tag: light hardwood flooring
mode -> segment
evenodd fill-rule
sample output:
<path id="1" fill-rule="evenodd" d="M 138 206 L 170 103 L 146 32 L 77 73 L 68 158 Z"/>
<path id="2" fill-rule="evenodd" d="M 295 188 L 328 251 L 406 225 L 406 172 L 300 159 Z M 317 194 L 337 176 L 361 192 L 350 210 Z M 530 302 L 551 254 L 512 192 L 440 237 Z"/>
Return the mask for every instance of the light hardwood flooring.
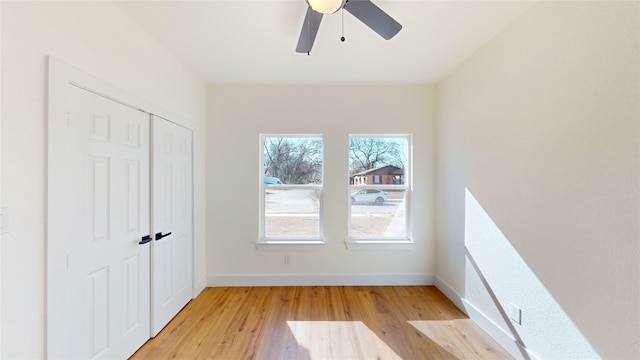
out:
<path id="1" fill-rule="evenodd" d="M 156 338 L 150 340 L 130 359 L 363 359 L 512 359 L 507 353 L 458 309 L 434 286 L 341 286 L 335 287 L 313 286 L 309 287 L 229 287 L 207 288 L 175 317 Z"/>

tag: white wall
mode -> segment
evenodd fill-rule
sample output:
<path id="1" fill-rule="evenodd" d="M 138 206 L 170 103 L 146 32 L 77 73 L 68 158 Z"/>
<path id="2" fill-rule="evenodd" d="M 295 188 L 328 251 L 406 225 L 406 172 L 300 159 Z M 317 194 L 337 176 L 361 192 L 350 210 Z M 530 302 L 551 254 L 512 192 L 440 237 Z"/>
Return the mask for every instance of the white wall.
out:
<path id="1" fill-rule="evenodd" d="M 464 298 L 472 313 L 482 313 L 501 330 L 523 342 L 529 352 L 542 358 L 584 358 L 635 359 L 640 357 L 640 243 L 640 138 L 639 134 L 640 104 L 640 15 L 639 2 L 542 2 L 526 13 L 454 71 L 439 88 L 438 206 L 437 275 Z M 522 326 L 503 318 L 510 302 L 523 308 Z"/>
<path id="2" fill-rule="evenodd" d="M 2 266 L 2 248 L 1 244 L 4 236 L 0 233 L 0 324 L 2 323 Z M 0 156 L 0 207 L 3 203 L 2 198 L 2 166 L 1 154 Z M 0 325 L 0 356 L 1 358 L 2 352 L 2 328 Z M 0 149 L 2 149 L 2 122 L 0 121 Z M 0 36 L 1 38 L 2 20 L 2 6 L 0 6 Z M 2 88 L 0 85 L 0 119 L 1 121 L 1 110 Z M 2 48 L 0 45 L 0 64 L 2 63 Z M 2 69 L 0 65 L 0 84 L 2 82 Z"/>
<path id="3" fill-rule="evenodd" d="M 10 207 L 12 212 L 12 232 L 2 236 L 2 325 L 1 358 L 44 358 L 45 263 L 46 135 L 46 56 L 50 55 L 189 120 L 197 125 L 196 142 L 200 145 L 195 151 L 200 155 L 198 165 L 202 171 L 195 179 L 197 198 L 204 199 L 204 131 L 206 87 L 195 75 L 126 17 L 111 2 L 1 2 L 2 8 L 2 144 L 2 206 Z M 205 202 L 199 202 L 197 210 L 200 216 L 197 220 L 196 232 L 203 239 L 205 231 Z M 204 278 L 204 251 L 199 258 L 198 276 Z"/>
<path id="4" fill-rule="evenodd" d="M 426 86 L 368 87 L 323 87 L 211 86 L 208 93 L 207 206 L 208 225 L 207 268 L 211 284 L 224 283 L 223 279 L 234 279 L 235 283 L 254 284 L 295 283 L 310 281 L 334 283 L 335 279 L 353 282 L 375 279 L 377 274 L 387 274 L 378 281 L 410 281 L 417 278 L 429 278 L 434 272 L 434 246 L 435 124 L 434 89 Z M 258 239 L 259 159 L 261 133 L 323 134 L 325 154 L 324 168 L 325 234 L 326 245 L 318 251 L 262 251 L 256 249 L 255 243 Z M 347 237 L 348 161 L 348 137 L 350 133 L 361 134 L 412 133 L 414 142 L 413 237 L 417 245 L 412 251 L 400 250 L 347 250 L 344 243 Z M 283 253 L 291 254 L 291 265 L 284 265 Z"/>

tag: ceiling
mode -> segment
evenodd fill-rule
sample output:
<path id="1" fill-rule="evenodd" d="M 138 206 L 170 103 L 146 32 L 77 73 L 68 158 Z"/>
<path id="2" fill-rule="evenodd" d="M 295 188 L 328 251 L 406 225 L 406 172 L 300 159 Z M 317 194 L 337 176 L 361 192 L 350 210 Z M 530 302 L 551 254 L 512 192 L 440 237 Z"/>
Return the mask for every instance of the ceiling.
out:
<path id="1" fill-rule="evenodd" d="M 456 66 L 533 5 L 534 1 L 480 1 L 374 0 L 372 1 L 404 26 L 400 33 L 389 41 L 383 39 L 347 12 L 344 13 L 344 35 L 347 41 L 341 42 L 343 17 L 341 12 L 324 16 L 311 54 L 298 54 L 295 50 L 307 6 L 304 0 L 217 1 L 115 1 L 120 9 L 180 59 L 208 83 L 217 84 L 331 85 L 434 84 L 444 79 Z"/>

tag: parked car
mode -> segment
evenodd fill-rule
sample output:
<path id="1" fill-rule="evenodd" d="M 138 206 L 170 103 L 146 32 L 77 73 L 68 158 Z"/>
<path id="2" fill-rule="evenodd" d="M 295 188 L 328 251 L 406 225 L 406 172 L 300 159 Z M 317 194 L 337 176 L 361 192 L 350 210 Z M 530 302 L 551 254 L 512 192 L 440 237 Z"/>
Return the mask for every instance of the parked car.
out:
<path id="1" fill-rule="evenodd" d="M 363 204 L 371 204 L 382 205 L 387 199 L 387 193 L 383 191 L 379 190 L 369 189 L 361 189 L 351 194 L 351 198 L 352 204 L 360 203 Z"/>
<path id="2" fill-rule="evenodd" d="M 281 180 L 275 177 L 264 176 L 264 183 L 265 185 L 269 185 L 284 184 Z"/>

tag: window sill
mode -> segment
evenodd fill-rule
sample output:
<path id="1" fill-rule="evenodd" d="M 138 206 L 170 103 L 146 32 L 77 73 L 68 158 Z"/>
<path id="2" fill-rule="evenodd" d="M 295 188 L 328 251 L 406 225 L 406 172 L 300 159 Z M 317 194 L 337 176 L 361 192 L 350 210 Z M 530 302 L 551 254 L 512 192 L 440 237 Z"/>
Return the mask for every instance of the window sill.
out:
<path id="1" fill-rule="evenodd" d="M 412 250 L 415 246 L 415 242 L 411 240 L 350 240 L 345 242 L 347 249 L 352 250 Z"/>
<path id="2" fill-rule="evenodd" d="M 297 240 L 293 241 L 279 240 L 272 240 L 268 241 L 262 241 L 256 242 L 256 247 L 258 250 L 275 251 L 285 251 L 308 250 L 320 250 L 325 244 L 324 240 Z"/>

